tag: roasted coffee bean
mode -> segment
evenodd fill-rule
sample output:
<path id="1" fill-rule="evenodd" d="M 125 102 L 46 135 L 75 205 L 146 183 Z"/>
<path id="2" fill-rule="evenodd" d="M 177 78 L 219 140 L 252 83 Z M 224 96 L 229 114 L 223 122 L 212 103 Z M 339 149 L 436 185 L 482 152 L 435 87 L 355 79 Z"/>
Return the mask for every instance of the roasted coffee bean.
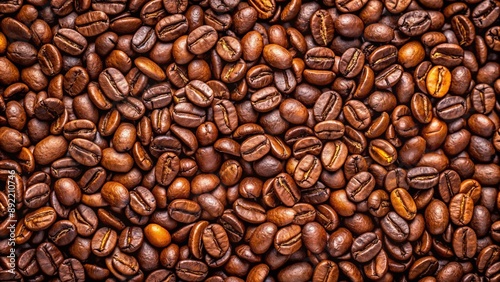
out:
<path id="1" fill-rule="evenodd" d="M 300 199 L 300 193 L 299 189 L 290 175 L 286 173 L 283 173 L 278 175 L 274 178 L 273 183 L 274 192 L 279 200 L 284 204 L 288 206 L 292 206 L 297 203 Z"/>
<path id="2" fill-rule="evenodd" d="M 46 229 L 50 227 L 56 220 L 57 216 L 54 208 L 50 207 L 42 207 L 32 212 L 27 214 L 24 219 L 24 223 L 27 229 L 34 231 L 38 231 Z"/>
<path id="3" fill-rule="evenodd" d="M 75 18 L 75 29 L 79 32 L 86 37 L 90 37 L 98 35 L 102 33 L 108 29 L 109 25 L 109 21 L 108 17 L 105 12 L 99 11 L 92 11 L 81 15 Z"/>
<path id="4" fill-rule="evenodd" d="M 368 232 L 363 234 L 358 237 L 353 241 L 351 249 L 351 253 L 354 259 L 359 262 L 367 262 L 375 257 L 382 248 L 382 243 L 379 238 L 377 234 L 372 232 Z"/>
<path id="5" fill-rule="evenodd" d="M 84 36 L 77 31 L 71 29 L 63 28 L 57 31 L 54 36 L 54 44 L 62 51 L 68 54 L 73 56 L 77 56 L 83 53 L 87 47 L 88 43 Z"/>
<path id="6" fill-rule="evenodd" d="M 472 218 L 474 203 L 471 197 L 467 194 L 461 193 L 457 193 L 450 201 L 449 206 L 450 218 L 453 223 L 459 226 L 463 226 L 468 224 Z"/>
<path id="7" fill-rule="evenodd" d="M 432 63 L 445 66 L 446 67 L 452 67 L 460 65 L 464 59 L 464 51 L 459 45 L 451 43 L 444 43 L 437 45 L 431 50 L 430 54 L 430 58 Z"/>
<path id="8" fill-rule="evenodd" d="M 282 100 L 282 96 L 276 88 L 271 86 L 272 87 L 267 87 L 259 90 L 252 95 L 250 100 L 254 109 L 258 112 L 268 112 L 276 108 L 280 104 Z"/>
<path id="9" fill-rule="evenodd" d="M 184 280 L 193 281 L 203 281 L 208 274 L 208 266 L 204 263 L 200 261 L 193 260 L 189 260 L 185 259 L 187 260 L 182 260 L 178 262 L 175 268 L 176 273 L 179 278 Z"/>
<path id="10" fill-rule="evenodd" d="M 118 237 L 117 232 L 107 227 L 103 227 L 98 229 L 94 235 L 92 239 L 92 252 L 97 256 L 101 257 L 105 257 L 109 255 L 113 250 L 116 244 Z"/>
<path id="11" fill-rule="evenodd" d="M 218 39 L 217 33 L 215 29 L 209 25 L 203 25 L 194 30 L 188 35 L 187 39 L 188 49 L 191 53 L 196 54 L 202 54 L 206 52 L 212 48 L 216 43 Z"/>
<path id="12" fill-rule="evenodd" d="M 413 199 L 409 193 L 403 188 L 396 188 L 391 192 L 390 197 L 391 202 L 396 212 L 402 217 L 407 220 L 412 220 L 416 215 L 417 208 L 415 203 Z"/>
<path id="13" fill-rule="evenodd" d="M 421 10 L 416 10 L 414 11 L 408 12 L 402 15 L 399 19 L 397 23 L 400 29 L 405 35 L 410 36 L 416 36 L 421 35 L 429 29 L 431 25 L 431 17 L 427 11 Z"/>
<path id="14" fill-rule="evenodd" d="M 397 160 L 397 152 L 391 143 L 385 140 L 381 139 L 374 139 L 370 144 L 368 149 L 370 155 L 375 161 L 381 165 L 385 166 L 389 165 L 393 163 Z"/>
<path id="15" fill-rule="evenodd" d="M 361 130 L 366 128 L 370 125 L 371 121 L 371 116 L 368 110 L 365 105 L 355 100 L 351 100 L 346 103 L 343 109 L 344 115 L 347 121 L 355 128 Z"/>
<path id="16" fill-rule="evenodd" d="M 430 167 L 416 167 L 418 168 L 413 168 L 409 170 L 407 176 L 407 180 L 409 184 L 412 188 L 421 189 L 427 189 L 432 187 L 438 184 L 439 180 L 439 174 L 436 168 Z"/>
<path id="17" fill-rule="evenodd" d="M 155 27 L 155 31 L 158 38 L 162 41 L 167 42 L 172 41 L 185 33 L 188 29 L 187 19 L 184 15 L 180 14 L 174 14 L 164 17 L 158 21 Z"/>
<path id="18" fill-rule="evenodd" d="M 52 241 L 58 246 L 62 246 L 70 244 L 77 236 L 76 227 L 71 221 L 67 220 L 62 220 L 57 222 L 48 230 L 48 238 Z"/>
<path id="19" fill-rule="evenodd" d="M 71 141 L 69 145 L 68 150 L 69 154 L 79 163 L 86 166 L 93 166 L 97 165 L 100 161 L 102 156 L 101 148 L 94 143 L 85 139 L 77 138 Z"/>
<path id="20" fill-rule="evenodd" d="M 253 161 L 257 160 L 261 158 L 270 151 L 270 143 L 268 138 L 264 135 L 256 135 L 249 138 L 243 142 L 240 149 L 242 157 L 245 161 Z"/>
<path id="21" fill-rule="evenodd" d="M 346 187 L 346 191 L 349 199 L 354 202 L 360 202 L 368 198 L 368 197 L 373 190 L 375 186 L 375 181 L 373 175 L 368 172 L 360 172 L 352 177 L 349 181 Z"/>
<path id="22" fill-rule="evenodd" d="M 36 253 L 36 260 L 38 264 L 40 269 L 44 274 L 52 276 L 56 274 L 60 265 L 61 265 L 64 259 L 63 255 L 59 249 L 53 244 L 49 242 L 44 242 L 37 246 Z"/>
<path id="23" fill-rule="evenodd" d="M 312 35 L 316 43 L 322 46 L 326 46 L 330 44 L 333 39 L 334 33 L 333 25 L 334 23 L 332 18 L 328 11 L 324 10 L 317 10 L 312 16 L 310 22 L 310 27 Z"/>

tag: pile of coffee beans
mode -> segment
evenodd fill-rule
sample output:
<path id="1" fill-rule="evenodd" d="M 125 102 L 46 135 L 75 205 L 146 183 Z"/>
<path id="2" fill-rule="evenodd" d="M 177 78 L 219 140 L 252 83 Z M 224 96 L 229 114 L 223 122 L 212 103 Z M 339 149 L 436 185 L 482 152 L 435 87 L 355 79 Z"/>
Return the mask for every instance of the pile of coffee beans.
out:
<path id="1" fill-rule="evenodd" d="M 211 282 L 390 281 L 500 281 L 500 90 L 500 0 L 15 0 L 0 0 L 0 184 L 0 269 L 0 281 L 207 281 Z"/>

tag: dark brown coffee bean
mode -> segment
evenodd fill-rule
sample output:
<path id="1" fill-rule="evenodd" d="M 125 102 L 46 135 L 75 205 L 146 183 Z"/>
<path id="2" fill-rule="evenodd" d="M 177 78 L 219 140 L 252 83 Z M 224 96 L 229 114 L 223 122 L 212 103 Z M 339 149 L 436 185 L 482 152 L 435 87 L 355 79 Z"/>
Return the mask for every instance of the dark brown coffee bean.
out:
<path id="1" fill-rule="evenodd" d="M 291 207 L 299 201 L 301 196 L 299 189 L 290 175 L 286 173 L 281 173 L 274 178 L 273 183 L 274 192 L 279 200 L 284 204 Z"/>
<path id="2" fill-rule="evenodd" d="M 98 35 L 102 33 L 108 29 L 109 25 L 109 21 L 108 17 L 105 12 L 99 11 L 92 11 L 86 13 L 79 16 L 75 19 L 75 27 L 77 31 L 86 37 L 90 37 Z"/>
<path id="3" fill-rule="evenodd" d="M 308 50 L 305 56 L 304 60 L 306 64 L 309 68 L 326 70 L 331 68 L 334 65 L 335 55 L 331 49 L 324 47 L 316 47 Z"/>
<path id="4" fill-rule="evenodd" d="M 87 206 L 83 205 L 79 205 L 69 213 L 68 219 L 75 225 L 76 231 L 79 235 L 84 236 L 89 236 L 93 234 L 97 229 L 98 220 L 97 216 L 93 210 Z"/>
<path id="5" fill-rule="evenodd" d="M 217 33 L 215 29 L 208 25 L 203 25 L 194 30 L 188 35 L 187 39 L 188 49 L 191 53 L 196 54 L 202 54 L 206 52 L 212 48 L 216 43 L 218 39 Z"/>
<path id="6" fill-rule="evenodd" d="M 367 262 L 375 257 L 382 248 L 382 243 L 376 234 L 372 232 L 368 232 L 361 235 L 354 240 L 351 248 L 351 252 L 354 259 L 359 262 Z"/>
<path id="7" fill-rule="evenodd" d="M 439 174 L 436 168 L 430 167 L 417 167 L 408 170 L 407 179 L 408 183 L 412 188 L 421 189 L 427 189 L 432 187 L 438 184 L 439 180 Z"/>
<path id="8" fill-rule="evenodd" d="M 266 87 L 261 89 L 256 92 L 251 96 L 250 100 L 254 109 L 258 112 L 268 112 L 278 107 L 282 101 L 282 96 L 276 88 L 271 86 L 272 87 Z"/>
<path id="9" fill-rule="evenodd" d="M 118 237 L 116 231 L 106 227 L 104 227 L 97 230 L 93 237 L 92 242 L 92 251 L 96 256 L 103 257 L 108 256 L 113 250 L 116 244 Z"/>
<path id="10" fill-rule="evenodd" d="M 179 222 L 186 223 L 191 223 L 195 221 L 200 217 L 201 213 L 201 209 L 199 205 L 195 202 L 188 200 L 181 199 L 177 199 L 173 201 L 168 205 L 169 215 L 175 220 Z"/>
<path id="11" fill-rule="evenodd" d="M 49 242 L 44 242 L 39 245 L 36 250 L 36 259 L 41 270 L 44 274 L 54 276 L 57 272 L 59 267 L 62 263 L 64 259 L 63 255 L 59 249 L 53 244 Z"/>
<path id="12" fill-rule="evenodd" d="M 454 232 L 453 239 L 453 248 L 455 253 L 458 257 L 463 259 L 466 258 L 470 258 L 475 256 L 477 248 L 477 239 L 476 234 L 472 228 L 468 227 L 460 227 Z"/>
<path id="13" fill-rule="evenodd" d="M 361 172 L 352 177 L 346 187 L 346 191 L 349 199 L 355 202 L 359 202 L 365 200 L 369 195 L 372 191 L 375 186 L 375 181 L 373 175 L 367 172 Z"/>
<path id="14" fill-rule="evenodd" d="M 276 8 L 276 4 L 274 0 L 269 1 L 255 0 L 251 0 L 252 1 L 249 1 L 250 6 L 251 6 L 257 10 L 258 16 L 261 19 L 266 19 L 271 18 L 274 14 Z"/>
<path id="15" fill-rule="evenodd" d="M 313 111 L 315 120 L 319 122 L 327 120 L 333 120 L 337 118 L 340 113 L 342 105 L 342 99 L 339 94 L 333 91 L 328 91 L 320 95 L 314 105 Z"/>
<path id="16" fill-rule="evenodd" d="M 448 67 L 453 67 L 458 65 L 462 63 L 464 58 L 464 51 L 459 45 L 451 43 L 443 43 L 435 46 L 431 51 L 430 56 L 432 63 L 442 65 Z"/>
<path id="17" fill-rule="evenodd" d="M 155 31 L 158 38 L 162 41 L 167 42 L 172 41 L 187 32 L 188 28 L 187 20 L 185 16 L 181 14 L 174 14 L 162 18 L 155 26 Z"/>
<path id="18" fill-rule="evenodd" d="M 83 165 L 88 166 L 93 166 L 97 165 L 100 161 L 102 155 L 101 148 L 94 143 L 85 139 L 77 138 L 71 141 L 69 145 L 68 150 L 69 154 L 78 162 Z"/>
<path id="19" fill-rule="evenodd" d="M 351 100 L 346 103 L 343 109 L 345 118 L 353 127 L 357 129 L 362 130 L 366 128 L 370 125 L 371 121 L 371 115 L 365 105 L 360 102 L 355 100 Z"/>
<path id="20" fill-rule="evenodd" d="M 177 263 L 175 268 L 177 276 L 181 279 L 189 281 L 203 281 L 208 274 L 208 266 L 204 263 L 200 261 L 192 260 L 182 260 Z"/>
<path id="21" fill-rule="evenodd" d="M 431 24 L 431 19 L 430 15 L 426 11 L 420 10 L 412 11 L 404 14 L 399 18 L 398 23 L 399 28 L 405 35 L 410 36 L 416 36 L 421 35 L 426 32 L 429 28 Z"/>
<path id="22" fill-rule="evenodd" d="M 409 227 L 406 221 L 395 212 L 390 212 L 381 220 L 381 227 L 384 232 L 388 237 L 397 242 L 404 242 L 408 238 L 410 231 Z"/>
<path id="23" fill-rule="evenodd" d="M 265 222 L 266 218 L 266 213 L 264 209 L 259 204 L 240 198 L 233 203 L 233 208 L 237 216 L 243 220 L 247 222 L 256 224 Z"/>
<path id="24" fill-rule="evenodd" d="M 263 52 L 263 58 L 273 67 L 280 69 L 287 69 L 291 67 L 293 58 L 289 51 L 283 47 L 279 45 L 275 44 L 269 44 L 264 47 Z"/>
<path id="25" fill-rule="evenodd" d="M 48 238 L 52 241 L 58 246 L 64 246 L 69 244 L 76 238 L 77 234 L 75 225 L 71 221 L 67 220 L 60 220 L 55 223 L 48 231 Z"/>
<path id="26" fill-rule="evenodd" d="M 299 187 L 304 188 L 309 188 L 313 186 L 318 180 L 321 174 L 322 168 L 320 160 L 316 156 L 308 154 L 301 159 L 297 165 L 294 174 L 294 179 Z"/>
<path id="27" fill-rule="evenodd" d="M 269 139 L 264 135 L 256 135 L 247 139 L 242 143 L 240 148 L 242 157 L 246 161 L 253 161 L 257 160 L 261 158 L 270 151 L 270 146 Z"/>
<path id="28" fill-rule="evenodd" d="M 179 162 L 179 158 L 175 154 L 170 152 L 166 152 L 160 156 L 156 165 L 155 174 L 157 182 L 163 185 L 167 185 L 171 183 L 176 176 L 179 171 L 180 167 Z"/>
<path id="29" fill-rule="evenodd" d="M 301 227 L 298 225 L 292 224 L 281 229 L 277 231 L 274 241 L 274 246 L 277 251 L 281 254 L 285 255 L 289 255 L 293 253 L 299 249 L 302 245 L 302 240 Z"/>
<path id="30" fill-rule="evenodd" d="M 339 63 L 339 70 L 345 78 L 349 78 L 356 77 L 361 71 L 363 67 L 365 59 L 365 56 L 360 49 L 354 48 L 349 48 L 342 56 Z"/>
<path id="31" fill-rule="evenodd" d="M 467 46 L 471 45 L 473 43 L 475 36 L 475 29 L 474 25 L 470 19 L 469 18 L 462 15 L 457 15 L 452 18 L 451 22 L 452 28 L 457 36 L 460 45 Z"/>
<path id="32" fill-rule="evenodd" d="M 428 275 L 434 275 L 439 266 L 436 258 L 432 256 L 427 256 L 419 259 L 415 261 L 409 270 L 409 278 L 411 279 L 415 279 L 419 277 L 424 277 Z"/>

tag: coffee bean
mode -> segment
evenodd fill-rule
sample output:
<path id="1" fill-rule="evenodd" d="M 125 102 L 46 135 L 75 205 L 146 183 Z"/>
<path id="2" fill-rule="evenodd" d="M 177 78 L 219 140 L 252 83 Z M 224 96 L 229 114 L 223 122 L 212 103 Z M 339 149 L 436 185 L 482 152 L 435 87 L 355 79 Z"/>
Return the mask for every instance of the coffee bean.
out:
<path id="1" fill-rule="evenodd" d="M 416 36 L 421 35 L 429 29 L 431 25 L 431 18 L 428 12 L 421 10 L 417 10 L 415 11 L 407 12 L 401 16 L 398 20 L 398 25 L 400 29 L 405 35 L 410 36 Z"/>
<path id="2" fill-rule="evenodd" d="M 65 28 L 61 28 L 63 29 L 58 30 L 54 37 L 54 44 L 62 51 L 70 55 L 75 56 L 79 55 L 83 53 L 87 47 L 88 43 L 84 36 L 77 31 Z"/>
<path id="3" fill-rule="evenodd" d="M 375 186 L 375 181 L 373 175 L 368 172 L 360 172 L 352 177 L 349 181 L 346 187 L 346 191 L 349 199 L 354 202 L 360 202 L 368 198 L 368 197 L 373 190 Z"/>
<path id="4" fill-rule="evenodd" d="M 381 227 L 385 234 L 393 240 L 397 242 L 404 242 L 408 237 L 410 230 L 408 225 L 405 220 L 401 217 L 395 212 L 390 212 L 381 220 Z"/>
<path id="5" fill-rule="evenodd" d="M 92 252 L 97 256 L 101 257 L 105 257 L 109 255 L 113 250 L 116 244 L 118 237 L 117 232 L 107 227 L 103 227 L 98 229 L 94 235 L 92 239 Z"/>
<path id="6" fill-rule="evenodd" d="M 453 223 L 459 226 L 462 226 L 468 224 L 472 218 L 474 203 L 472 199 L 469 195 L 463 193 L 459 193 L 454 196 L 450 201 L 449 206 L 450 214 L 450 218 Z"/>
<path id="7" fill-rule="evenodd" d="M 36 252 L 36 260 L 39 266 L 41 271 L 45 274 L 51 276 L 56 274 L 60 265 L 61 265 L 64 259 L 63 255 L 59 249 L 53 244 L 49 242 L 43 242 L 37 247 Z"/>
<path id="8" fill-rule="evenodd" d="M 202 54 L 206 52 L 212 48 L 216 43 L 218 39 L 216 30 L 212 27 L 208 25 L 204 25 L 197 28 L 190 33 L 187 38 L 188 50 L 194 54 Z"/>
<path id="9" fill-rule="evenodd" d="M 397 188 L 391 192 L 390 196 L 391 202 L 396 212 L 402 217 L 407 220 L 411 220 L 415 217 L 417 208 L 415 203 L 413 199 L 409 193 L 405 189 L 401 188 Z"/>
<path id="10" fill-rule="evenodd" d="M 409 170 L 407 176 L 407 180 L 409 184 L 412 188 L 421 189 L 427 189 L 437 185 L 439 181 L 439 177 L 438 172 L 435 168 L 431 167 L 419 167 L 417 168 L 413 168 Z"/>
<path id="11" fill-rule="evenodd" d="M 182 260 L 177 263 L 175 268 L 177 276 L 181 279 L 185 280 L 194 281 L 203 281 L 208 274 L 208 268 L 206 264 L 200 261 L 192 260 Z"/>
<path id="12" fill-rule="evenodd" d="M 395 162 L 397 158 L 397 153 L 395 149 L 389 142 L 382 139 L 374 139 L 370 144 L 369 149 L 369 153 L 372 158 L 378 163 L 384 166 L 386 166 Z"/>
<path id="13" fill-rule="evenodd" d="M 85 273 L 84 268 L 81 262 L 76 259 L 73 258 L 69 258 L 64 260 L 61 264 L 59 268 L 59 276 L 61 280 L 72 279 L 76 281 L 85 281 Z"/>
<path id="14" fill-rule="evenodd" d="M 453 67 L 458 65 L 462 63 L 464 59 L 464 51 L 459 45 L 451 43 L 443 43 L 435 46 L 431 51 L 430 56 L 432 63 L 445 66 L 446 67 Z"/>
<path id="15" fill-rule="evenodd" d="M 92 11 L 86 13 L 79 16 L 75 19 L 75 26 L 76 30 L 86 37 L 90 37 L 98 35 L 102 33 L 108 29 L 109 25 L 109 21 L 108 17 L 105 12 L 99 11 Z"/>
<path id="16" fill-rule="evenodd" d="M 376 234 L 372 232 L 368 232 L 361 235 L 354 240 L 351 248 L 351 252 L 354 259 L 359 262 L 366 262 L 370 260 L 375 257 L 382 247 L 382 243 Z"/>
<path id="17" fill-rule="evenodd" d="M 288 50 L 279 45 L 275 44 L 269 44 L 264 46 L 263 53 L 263 58 L 273 67 L 280 69 L 287 69 L 291 67 L 292 63 L 292 56 Z"/>
<path id="18" fill-rule="evenodd" d="M 32 212 L 27 214 L 24 219 L 24 223 L 27 229 L 34 231 L 38 231 L 46 229 L 50 227 L 56 220 L 57 216 L 55 210 L 51 207 L 42 207 Z"/>
<path id="19" fill-rule="evenodd" d="M 282 173 L 275 177 L 273 182 L 274 192 L 279 200 L 284 204 L 288 206 L 292 206 L 297 203 L 300 199 L 300 192 L 292 177 L 286 173 Z"/>

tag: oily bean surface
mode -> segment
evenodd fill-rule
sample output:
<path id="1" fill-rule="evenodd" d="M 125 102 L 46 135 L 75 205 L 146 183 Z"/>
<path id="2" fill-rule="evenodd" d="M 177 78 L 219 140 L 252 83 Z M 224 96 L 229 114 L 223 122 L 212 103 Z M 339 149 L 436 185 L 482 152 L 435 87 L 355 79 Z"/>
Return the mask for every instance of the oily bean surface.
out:
<path id="1" fill-rule="evenodd" d="M 0 281 L 324 281 L 500 281 L 500 273 L 500 29 L 500 2 L 496 0 L 324 0 L 320 1 L 284 0 L 129 0 L 0 0 L 0 255 Z"/>

